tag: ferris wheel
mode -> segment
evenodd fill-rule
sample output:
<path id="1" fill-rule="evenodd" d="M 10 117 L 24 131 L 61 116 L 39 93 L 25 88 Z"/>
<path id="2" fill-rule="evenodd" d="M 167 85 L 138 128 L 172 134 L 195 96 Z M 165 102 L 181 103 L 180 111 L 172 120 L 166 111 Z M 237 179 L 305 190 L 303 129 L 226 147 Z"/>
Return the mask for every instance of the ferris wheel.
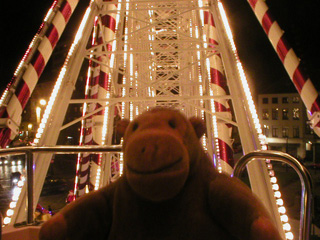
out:
<path id="1" fill-rule="evenodd" d="M 208 131 L 201 140 L 204 148 L 208 153 L 218 170 L 231 175 L 235 162 L 233 156 L 233 132 L 238 131 L 244 154 L 257 150 L 266 149 L 265 139 L 263 135 L 249 86 L 241 63 L 224 8 L 220 0 L 179 0 L 173 1 L 121 0 L 115 1 L 91 0 L 85 12 L 59 75 L 56 81 L 33 143 L 37 146 L 56 146 L 60 131 L 81 122 L 80 140 L 79 145 L 84 146 L 121 144 L 121 139 L 117 139 L 115 126 L 118 120 L 126 118 L 131 120 L 144 111 L 152 107 L 167 107 L 179 109 L 188 117 L 195 116 L 201 117 L 205 122 Z M 55 0 L 38 33 L 34 38 L 1 99 L 1 112 L 4 123 L 0 132 L 2 148 L 6 146 L 16 135 L 21 121 L 21 115 L 67 23 L 78 3 L 78 0 Z M 317 114 L 319 110 L 318 95 L 310 80 L 304 78 L 293 50 L 284 43 L 281 30 L 276 22 L 272 20 L 265 2 L 261 0 L 250 0 L 249 3 L 276 50 L 311 115 L 315 131 L 318 133 L 319 118 Z M 74 189 L 76 197 L 83 195 L 89 190 L 97 189 L 115 180 L 121 173 L 122 153 L 109 153 L 107 154 L 78 154 L 77 169 Z M 283 230 L 285 213 L 279 211 L 278 200 L 282 198 L 275 193 L 279 191 L 273 187 L 274 177 L 271 164 L 267 162 L 256 162 L 248 166 L 251 187 L 266 205 L 279 228 L 287 239 L 293 239 L 290 230 Z M 35 199 L 39 198 L 52 155 L 48 153 L 35 156 Z M 26 191 L 21 191 L 11 222 L 19 222 L 25 217 L 24 206 Z M 82 116 L 68 123 L 64 123 L 68 108 L 71 104 L 82 104 Z M 82 68 L 86 68 L 86 81 L 84 89 L 75 89 Z M 83 91 L 84 98 L 79 99 L 71 98 L 74 91 Z"/>

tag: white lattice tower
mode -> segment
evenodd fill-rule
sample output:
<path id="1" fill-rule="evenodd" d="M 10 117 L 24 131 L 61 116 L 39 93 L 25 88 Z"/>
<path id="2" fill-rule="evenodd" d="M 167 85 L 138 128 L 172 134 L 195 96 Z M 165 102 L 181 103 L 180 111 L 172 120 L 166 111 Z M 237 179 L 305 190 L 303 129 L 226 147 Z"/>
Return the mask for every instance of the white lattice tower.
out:
<path id="1" fill-rule="evenodd" d="M 39 145 L 55 145 L 59 135 L 58 129 L 62 130 L 79 121 L 83 124 L 81 145 L 98 144 L 113 144 L 115 121 L 120 118 L 132 119 L 143 111 L 154 106 L 174 107 L 184 112 L 188 117 L 197 116 L 204 118 L 208 131 L 202 141 L 205 148 L 219 170 L 230 173 L 233 165 L 232 150 L 231 126 L 238 127 L 244 153 L 261 149 L 261 131 L 249 88 L 228 27 L 221 4 L 218 0 L 207 1 L 179 0 L 174 1 L 164 0 L 160 1 L 128 0 L 110 1 L 92 0 L 86 12 L 56 83 L 35 141 Z M 79 155 L 75 188 L 77 195 L 83 195 L 85 186 L 91 183 L 96 188 L 106 185 L 119 175 L 115 170 L 121 158 L 120 154 L 104 154 L 98 156 L 97 161 L 85 160 L 87 156 Z M 248 167 L 252 188 L 262 199 L 280 230 L 282 227 L 266 164 L 259 162 Z M 39 197 L 52 154 L 38 154 L 35 158 L 35 204 Z M 85 99 L 70 99 L 83 61 L 89 62 Z M 84 111 L 82 117 L 63 126 L 63 121 L 68 106 L 68 104 L 84 103 Z M 26 193 L 23 187 L 12 222 L 22 221 L 25 216 L 24 208 Z M 234 108 L 231 115 L 230 102 Z"/>

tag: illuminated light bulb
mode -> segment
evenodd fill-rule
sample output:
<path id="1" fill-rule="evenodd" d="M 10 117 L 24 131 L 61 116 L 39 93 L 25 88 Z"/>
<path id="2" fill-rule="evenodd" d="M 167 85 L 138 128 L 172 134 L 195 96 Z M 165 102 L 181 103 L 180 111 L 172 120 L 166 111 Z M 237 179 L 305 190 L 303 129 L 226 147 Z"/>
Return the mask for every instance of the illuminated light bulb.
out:
<path id="1" fill-rule="evenodd" d="M 18 201 L 19 197 L 20 196 L 13 195 L 12 200 L 14 201 Z"/>
<path id="2" fill-rule="evenodd" d="M 282 206 L 284 203 L 282 199 L 277 199 L 276 202 L 277 205 Z"/>
<path id="3" fill-rule="evenodd" d="M 11 222 L 11 218 L 9 217 L 5 217 L 3 221 L 4 224 L 6 225 L 10 223 Z"/>
<path id="4" fill-rule="evenodd" d="M 9 208 L 14 209 L 16 206 L 16 202 L 12 202 L 14 201 L 10 202 L 9 207 Z"/>
<path id="5" fill-rule="evenodd" d="M 277 178 L 275 177 L 271 177 L 270 181 L 272 182 L 270 183 L 277 183 Z"/>
<path id="6" fill-rule="evenodd" d="M 274 176 L 275 176 L 274 170 L 270 170 L 269 172 L 269 176 L 273 177 Z"/>
<path id="7" fill-rule="evenodd" d="M 286 223 L 283 225 L 283 229 L 286 231 L 290 231 L 291 229 L 291 225 L 288 223 Z"/>
<path id="8" fill-rule="evenodd" d="M 21 188 L 17 187 L 15 187 L 13 191 L 13 196 L 15 196 L 19 197 L 19 196 L 21 192 Z"/>
<path id="9" fill-rule="evenodd" d="M 8 209 L 6 213 L 7 216 L 10 217 L 13 215 L 14 211 L 12 209 Z"/>
<path id="10" fill-rule="evenodd" d="M 274 191 L 274 196 L 277 198 L 281 198 L 281 192 L 280 191 L 276 191 L 275 193 Z"/>
<path id="11" fill-rule="evenodd" d="M 284 235 L 286 235 L 286 239 L 290 240 L 294 239 L 294 234 L 293 236 L 292 232 L 289 232 Z"/>
<path id="12" fill-rule="evenodd" d="M 288 222 L 289 219 L 287 215 L 281 215 L 280 218 L 282 222 Z"/>
<path id="13" fill-rule="evenodd" d="M 272 187 L 273 190 L 278 191 L 279 189 L 279 185 L 277 184 L 273 184 Z"/>
<path id="14" fill-rule="evenodd" d="M 286 213 L 286 211 L 285 207 L 281 206 L 283 207 L 279 207 L 278 209 L 279 213 L 284 214 Z"/>

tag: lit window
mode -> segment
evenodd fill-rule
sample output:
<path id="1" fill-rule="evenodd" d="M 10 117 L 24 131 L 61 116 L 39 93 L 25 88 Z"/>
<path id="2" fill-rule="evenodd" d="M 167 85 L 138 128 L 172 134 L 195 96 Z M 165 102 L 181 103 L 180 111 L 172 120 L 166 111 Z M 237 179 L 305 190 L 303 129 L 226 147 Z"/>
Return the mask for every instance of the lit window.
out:
<path id="1" fill-rule="evenodd" d="M 269 118 L 269 110 L 267 109 L 263 109 L 262 112 L 262 119 L 264 120 L 268 120 Z"/>
<path id="2" fill-rule="evenodd" d="M 272 108 L 272 120 L 278 120 L 278 111 L 279 109 L 278 108 L 274 108 L 273 110 Z"/>
<path id="3" fill-rule="evenodd" d="M 283 109 L 282 110 L 282 119 L 284 120 L 288 120 L 289 119 L 288 114 L 288 110 L 289 109 L 285 108 Z"/>
<path id="4" fill-rule="evenodd" d="M 292 98 L 292 102 L 295 103 L 299 103 L 300 101 L 299 97 L 296 96 Z"/>
<path id="5" fill-rule="evenodd" d="M 300 109 L 298 108 L 293 108 L 293 119 L 295 120 L 299 120 L 300 118 Z"/>

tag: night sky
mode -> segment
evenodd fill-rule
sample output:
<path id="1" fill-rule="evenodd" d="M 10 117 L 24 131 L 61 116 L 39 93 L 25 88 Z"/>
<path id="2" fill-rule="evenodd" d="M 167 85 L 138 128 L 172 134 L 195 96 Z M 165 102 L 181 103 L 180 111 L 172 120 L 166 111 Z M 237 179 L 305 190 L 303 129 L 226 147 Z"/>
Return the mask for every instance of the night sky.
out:
<path id="1" fill-rule="evenodd" d="M 246 0 L 222 0 L 227 12 L 237 46 L 240 57 L 244 67 L 254 95 L 262 93 L 295 92 L 295 89 L 273 49 L 260 25 Z M 320 76 L 319 59 L 320 51 L 317 34 L 320 34 L 320 20 L 319 15 L 320 1 L 316 0 L 305 0 L 301 1 L 283 0 L 267 0 L 266 2 L 270 9 L 274 17 L 285 32 L 286 37 L 298 56 L 302 59 L 302 63 L 306 73 L 310 76 L 312 81 L 318 90 L 320 90 Z M 8 1 L 1 8 L 1 25 L 0 76 L 1 90 L 5 87 L 10 80 L 17 65 L 21 59 L 31 40 L 37 31 L 46 13 L 53 1 L 49 0 L 43 1 L 35 0 L 19 1 Z M 81 0 L 81 5 L 87 4 L 88 0 Z"/>

